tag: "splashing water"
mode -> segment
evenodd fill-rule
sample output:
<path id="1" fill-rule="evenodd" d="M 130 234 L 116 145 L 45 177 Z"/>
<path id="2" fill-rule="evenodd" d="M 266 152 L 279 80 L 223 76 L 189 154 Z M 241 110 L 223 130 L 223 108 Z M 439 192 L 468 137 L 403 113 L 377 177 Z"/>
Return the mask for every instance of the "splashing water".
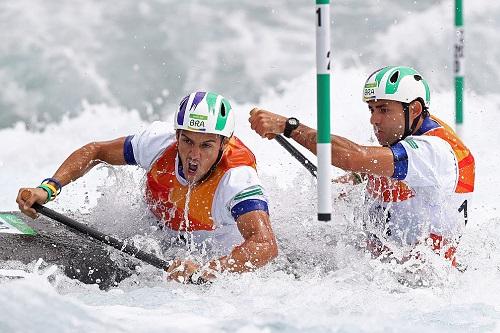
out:
<path id="1" fill-rule="evenodd" d="M 54 272 L 58 285 L 43 279 L 7 277 L 0 282 L 0 332 L 9 332 L 209 332 L 484 332 L 497 331 L 500 320 L 500 249 L 499 179 L 496 174 L 500 160 L 500 133 L 494 129 L 500 104 L 497 86 L 499 44 L 495 42 L 500 6 L 498 2 L 481 0 L 466 3 L 467 71 L 465 98 L 466 121 L 464 139 L 477 159 L 477 186 L 469 221 L 456 253 L 468 269 L 462 273 L 452 270 L 427 248 L 418 249 L 426 256 L 425 267 L 410 261 L 402 265 L 372 259 L 359 244 L 363 243 L 362 227 L 356 217 L 363 204 L 363 185 L 347 190 L 339 185 L 333 185 L 333 222 L 316 222 L 316 185 L 308 173 L 273 141 L 264 141 L 248 128 L 248 111 L 255 105 L 289 116 L 295 116 L 307 125 L 315 126 L 314 41 L 313 10 L 304 2 L 275 1 L 271 4 L 252 1 L 227 2 L 123 1 L 119 5 L 93 1 L 41 2 L 4 0 L 0 5 L 2 48 L 0 59 L 1 107 L 0 154 L 1 210 L 17 210 L 14 199 L 20 186 L 35 185 L 52 173 L 68 154 L 87 142 L 107 140 L 135 133 L 146 126 L 144 119 L 170 119 L 176 103 L 185 92 L 204 87 L 219 91 L 235 102 L 236 133 L 256 155 L 259 173 L 270 199 L 271 222 L 279 243 L 279 256 L 273 263 L 253 273 L 223 276 L 207 287 L 166 282 L 162 273 L 148 265 L 107 293 Z M 333 10 L 332 132 L 362 144 L 374 144 L 366 107 L 360 100 L 360 90 L 367 75 L 387 63 L 411 65 L 425 74 L 432 87 L 432 113 L 452 125 L 454 104 L 451 69 L 452 25 L 452 1 L 369 2 L 358 0 L 341 0 Z M 111 234 L 129 238 L 160 254 L 162 234 L 151 228 L 150 213 L 142 197 L 143 171 L 131 166 L 116 168 L 116 178 L 106 168 L 94 169 L 83 178 L 68 185 L 50 207 L 65 212 L 80 211 L 86 222 Z M 14 275 L 30 269 L 7 262 Z M 300 149 L 315 164 L 315 157 Z M 130 14 L 132 8 L 139 16 Z"/>
<path id="2" fill-rule="evenodd" d="M 191 197 L 191 193 L 195 185 L 189 183 L 188 188 L 185 199 L 185 203 L 183 213 L 184 221 L 184 225 L 181 225 L 180 230 L 182 230 L 185 228 L 186 231 L 183 234 L 188 236 L 186 240 L 186 246 L 189 254 L 190 253 L 196 251 L 196 245 L 194 240 L 193 233 L 191 230 L 190 226 L 189 213 L 189 206 Z"/>
<path id="3" fill-rule="evenodd" d="M 43 259 L 39 258 L 35 263 L 33 267 L 28 269 L 28 271 L 19 269 L 0 269 L 0 276 L 11 278 L 26 278 L 47 280 L 53 275 L 54 275 L 59 268 L 55 265 L 51 265 L 46 267 L 42 270 L 41 268 L 44 263 Z"/>

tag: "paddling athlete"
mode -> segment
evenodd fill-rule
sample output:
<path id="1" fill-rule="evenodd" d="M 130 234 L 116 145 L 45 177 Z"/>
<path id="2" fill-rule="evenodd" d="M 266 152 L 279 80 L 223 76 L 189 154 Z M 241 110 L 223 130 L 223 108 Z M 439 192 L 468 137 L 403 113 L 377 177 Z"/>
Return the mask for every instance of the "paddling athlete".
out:
<path id="1" fill-rule="evenodd" d="M 449 126 L 429 113 L 430 91 L 428 84 L 416 70 L 408 67 L 385 67 L 376 71 L 367 78 L 363 91 L 363 99 L 371 113 L 370 122 L 381 146 L 363 146 L 336 135 L 331 136 L 332 165 L 351 172 L 342 178 L 354 184 L 366 182 L 366 212 L 363 221 L 367 234 L 367 247 L 376 256 L 392 256 L 395 249 L 411 248 L 420 243 L 428 244 L 433 250 L 452 262 L 453 267 L 457 265 L 455 254 L 458 241 L 467 222 L 467 212 L 474 187 L 475 173 L 475 163 L 472 154 Z M 270 139 L 281 133 L 292 139 L 316 154 L 317 131 L 302 124 L 295 118 L 288 118 L 255 107 L 250 113 L 251 128 L 263 137 Z M 410 251 L 409 255 L 402 256 L 402 261 L 420 256 Z"/>
<path id="2" fill-rule="evenodd" d="M 36 211 L 31 207 L 35 201 L 42 204 L 54 199 L 63 186 L 81 177 L 93 167 L 102 162 L 114 165 L 137 165 L 147 170 L 145 198 L 151 211 L 161 223 L 168 236 L 177 236 L 176 240 L 210 241 L 216 245 L 222 254 L 203 265 L 185 257 L 174 259 L 168 270 L 169 278 L 181 282 L 187 282 L 196 279 L 211 280 L 218 274 L 226 271 L 239 273 L 254 270 L 265 265 L 277 256 L 277 244 L 270 224 L 267 198 L 256 171 L 256 161 L 252 152 L 233 134 L 235 125 L 234 111 L 226 98 L 211 92 L 195 92 L 183 98 L 174 117 L 174 132 L 170 130 L 171 126 L 163 122 L 155 122 L 139 134 L 119 138 L 111 141 L 90 143 L 72 153 L 59 168 L 53 177 L 45 180 L 38 188 L 20 189 L 17 201 L 21 211 L 32 218 L 36 218 Z M 25 200 L 21 194 L 28 189 L 32 196 Z"/>

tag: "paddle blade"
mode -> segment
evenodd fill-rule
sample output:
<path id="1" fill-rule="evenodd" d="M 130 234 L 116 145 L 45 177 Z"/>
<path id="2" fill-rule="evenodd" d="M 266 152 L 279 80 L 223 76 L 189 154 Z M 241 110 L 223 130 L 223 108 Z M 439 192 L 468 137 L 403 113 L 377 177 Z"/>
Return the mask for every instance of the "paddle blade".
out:
<path id="1" fill-rule="evenodd" d="M 0 234 L 4 233 L 5 234 L 18 234 L 29 235 L 33 236 L 37 234 L 36 231 L 29 226 L 21 219 L 15 215 L 7 213 L 0 213 Z"/>

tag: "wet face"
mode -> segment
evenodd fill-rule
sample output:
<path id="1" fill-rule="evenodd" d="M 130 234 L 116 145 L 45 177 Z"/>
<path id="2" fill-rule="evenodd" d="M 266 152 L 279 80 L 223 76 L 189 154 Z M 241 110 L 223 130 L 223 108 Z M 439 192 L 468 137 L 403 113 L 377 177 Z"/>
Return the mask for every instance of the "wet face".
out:
<path id="1" fill-rule="evenodd" d="M 403 107 L 400 102 L 387 100 L 377 100 L 368 102 L 368 106 L 371 113 L 370 122 L 372 124 L 374 131 L 379 143 L 384 146 L 389 146 L 399 141 L 403 137 L 405 126 L 405 121 Z"/>
<path id="2" fill-rule="evenodd" d="M 226 145 L 221 136 L 216 134 L 200 133 L 182 130 L 177 132 L 178 152 L 182 165 L 184 174 L 188 182 L 193 184 L 199 181 L 210 169 L 217 159 L 222 145 Z"/>

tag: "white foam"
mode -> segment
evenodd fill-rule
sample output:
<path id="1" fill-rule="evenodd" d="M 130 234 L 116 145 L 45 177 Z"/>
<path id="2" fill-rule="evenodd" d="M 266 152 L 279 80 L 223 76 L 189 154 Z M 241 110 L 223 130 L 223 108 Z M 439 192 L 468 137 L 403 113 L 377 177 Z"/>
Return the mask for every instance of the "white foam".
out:
<path id="1" fill-rule="evenodd" d="M 158 22 L 159 37 L 147 38 L 148 46 L 167 40 L 185 55 L 194 47 L 183 34 L 168 34 L 175 30 L 160 10 L 174 8 L 169 15 L 183 17 L 197 13 L 201 28 L 210 31 L 229 12 L 226 28 L 235 34 L 201 46 L 196 56 L 166 60 L 166 70 L 158 74 L 158 63 L 123 62 L 118 78 L 162 81 L 171 74 L 169 83 L 157 83 L 153 98 L 166 88 L 164 107 L 181 98 L 179 91 L 208 86 L 220 88 L 218 75 L 225 70 L 237 72 L 228 81 L 234 96 L 261 96 L 250 103 L 233 103 L 237 114 L 237 134 L 257 155 L 259 172 L 270 196 L 272 221 L 281 252 L 275 262 L 255 273 L 222 278 L 210 286 L 185 286 L 165 281 L 160 271 L 145 266 L 139 275 L 127 279 L 108 293 L 58 275 L 55 283 L 28 277 L 0 281 L 0 331 L 53 332 L 243 332 L 376 332 L 395 331 L 412 332 L 497 331 L 500 315 L 500 253 L 498 243 L 500 236 L 500 180 L 496 174 L 500 161 L 498 121 L 500 94 L 475 95 L 473 82 L 496 82 L 498 62 L 494 54 L 495 16 L 499 7 L 494 1 L 465 2 L 467 27 L 468 75 L 476 80 L 466 81 L 464 139 L 476 158 L 476 191 L 468 226 L 459 248 L 459 256 L 468 269 L 462 274 L 441 266 L 436 256 L 428 256 L 435 265 L 418 273 L 428 287 L 410 288 L 397 280 L 412 280 L 400 267 L 372 260 L 356 247 L 360 226 L 353 218 L 362 203 L 363 189 L 357 186 L 342 199 L 337 196 L 347 188 L 333 184 L 334 217 L 329 225 L 316 222 L 316 186 L 308 172 L 275 142 L 262 139 L 248 128 L 248 113 L 254 105 L 297 118 L 307 124 L 315 126 L 315 78 L 308 50 L 313 50 L 313 26 L 307 25 L 315 13 L 297 3 L 281 2 L 275 6 L 276 20 L 269 16 L 269 6 L 243 2 L 247 8 L 264 12 L 262 22 L 251 21 L 239 2 L 225 2 L 226 10 L 195 2 L 176 7 L 170 1 L 119 3 L 124 14 L 133 7 L 149 22 Z M 103 104 L 81 103 L 78 115 L 44 127 L 42 132 L 33 131 L 20 123 L 0 131 L 0 210 L 16 210 L 15 197 L 20 186 L 35 186 L 44 178 L 52 175 L 60 163 L 75 149 L 91 141 L 111 139 L 134 133 L 145 124 L 137 112 L 116 105 L 108 84 L 113 81 L 99 71 L 97 55 L 115 58 L 102 52 L 95 35 L 112 18 L 122 22 L 102 31 L 119 36 L 128 22 L 125 17 L 111 15 L 107 8 L 116 5 L 84 0 L 45 6 L 28 1 L 8 1 L 5 20 L 21 16 L 28 32 L 14 34 L 5 26 L 0 47 L 5 53 L 42 48 L 42 54 L 66 55 L 72 68 L 66 74 L 91 72 L 91 88 L 66 81 L 66 90 L 84 91 L 98 100 L 105 96 Z M 337 3 L 332 12 L 334 24 L 348 24 L 334 44 L 334 67 L 332 87 L 332 131 L 363 144 L 373 143 L 366 105 L 361 102 L 361 87 L 366 76 L 385 61 L 410 64 L 431 77 L 433 114 L 452 124 L 454 107 L 446 37 L 451 31 L 451 1 L 442 1 L 428 9 L 425 1 L 415 1 L 410 15 L 398 0 L 388 3 L 351 0 Z M 64 189 L 62 195 L 48 207 L 63 211 L 82 211 L 89 222 L 101 230 L 124 237 L 140 234 L 133 239 L 154 250 L 158 244 L 145 237 L 147 226 L 141 197 L 142 171 L 134 167 L 114 168 L 97 168 Z M 16 106 L 14 113 L 29 117 L 45 102 L 53 83 L 45 85 L 43 93 L 35 93 L 13 79 L 11 67 L 0 68 L 1 98 Z M 77 37 L 69 44 L 84 54 L 62 52 L 67 36 L 59 23 L 66 28 L 78 23 L 66 33 Z M 222 45 L 231 45 L 234 50 L 221 65 L 210 58 L 211 53 L 225 54 Z M 185 20 L 177 29 L 191 33 L 192 20 Z M 132 51 L 140 44 L 133 36 L 124 36 Z M 23 266 L 12 265 L 11 275 L 23 275 Z M 289 78 L 301 73 L 297 78 L 276 85 L 276 77 Z M 273 88 L 248 89 L 270 81 Z M 394 15 L 399 19 L 392 29 L 386 25 Z M 183 68 L 182 79 L 175 80 L 178 66 Z M 252 81 L 240 81 L 234 76 L 250 76 Z M 52 96 L 66 97 L 63 90 Z M 278 35 L 268 32 L 273 25 Z M 315 157 L 302 150 L 314 163 Z M 104 49 L 113 50 L 120 42 Z M 154 79 L 144 74 L 154 72 Z M 240 63 L 234 57 L 245 57 Z"/>
<path id="2" fill-rule="evenodd" d="M 210 287 L 183 286 L 162 281 L 160 274 L 153 269 L 145 275 L 125 280 L 117 291 L 108 293 L 63 281 L 55 290 L 34 280 L 4 282 L 0 287 L 0 327 L 22 327 L 26 330 L 43 327 L 48 331 L 73 331 L 80 327 L 97 332 L 113 330 L 141 332 L 172 330 L 183 332 L 196 328 L 202 331 L 328 331 L 383 331 L 392 327 L 407 331 L 441 331 L 453 327 L 461 330 L 492 327 L 499 317 L 499 304 L 496 296 L 500 291 L 498 267 L 500 258 L 496 240 L 500 237 L 498 203 L 500 182 L 492 171 L 500 160 L 498 149 L 499 133 L 493 129 L 500 98 L 494 95 L 484 99 L 469 93 L 466 97 L 466 140 L 475 155 L 477 163 L 476 203 L 459 252 L 469 268 L 463 275 L 441 268 L 424 273 L 432 287 L 412 289 L 398 283 L 398 269 L 366 258 L 354 245 L 359 226 L 352 222 L 353 212 L 361 203 L 362 191 L 353 192 L 345 199 L 334 198 L 334 222 L 327 225 L 315 222 L 316 195 L 314 182 L 306 171 L 276 143 L 262 139 L 248 128 L 247 117 L 252 105 L 237 105 L 237 134 L 255 151 L 259 164 L 259 171 L 271 196 L 271 214 L 281 251 L 275 263 L 254 274 L 223 278 Z M 13 140 L 13 144 L 0 151 L 1 173 L 3 187 L 0 202 L 4 210 L 15 209 L 14 199 L 19 185 L 33 185 L 53 172 L 59 163 L 74 149 L 92 140 L 105 140 L 133 133 L 144 125 L 136 112 L 108 106 L 84 104 L 80 116 L 49 126 L 41 133 L 32 133 L 20 124 L 0 132 L 0 141 Z M 84 178 L 65 188 L 61 197 L 50 207 L 91 211 L 91 221 L 109 232 L 130 236 L 137 226 L 133 219 L 141 219 L 136 206 L 128 206 L 130 198 L 123 193 L 136 190 L 142 179 L 142 171 L 127 166 L 125 171 L 103 169 L 89 172 Z M 361 101 L 359 89 L 367 73 L 362 70 L 344 70 L 339 68 L 333 79 L 332 131 L 368 144 L 372 136 L 368 122 L 368 110 Z M 314 110 L 308 106 L 314 103 L 314 76 L 312 71 L 284 85 L 281 97 L 270 91 L 256 105 L 297 118 L 314 126 Z M 432 95 L 432 111 L 445 120 L 453 120 L 451 92 Z M 6 301 L 15 298 L 17 306 L 6 307 Z M 22 320 L 26 311 L 32 314 L 28 322 Z M 338 194 L 344 188 L 336 186 L 333 193 Z M 65 320 L 52 320 L 55 313 Z M 103 225 L 114 217 L 112 224 Z"/>

